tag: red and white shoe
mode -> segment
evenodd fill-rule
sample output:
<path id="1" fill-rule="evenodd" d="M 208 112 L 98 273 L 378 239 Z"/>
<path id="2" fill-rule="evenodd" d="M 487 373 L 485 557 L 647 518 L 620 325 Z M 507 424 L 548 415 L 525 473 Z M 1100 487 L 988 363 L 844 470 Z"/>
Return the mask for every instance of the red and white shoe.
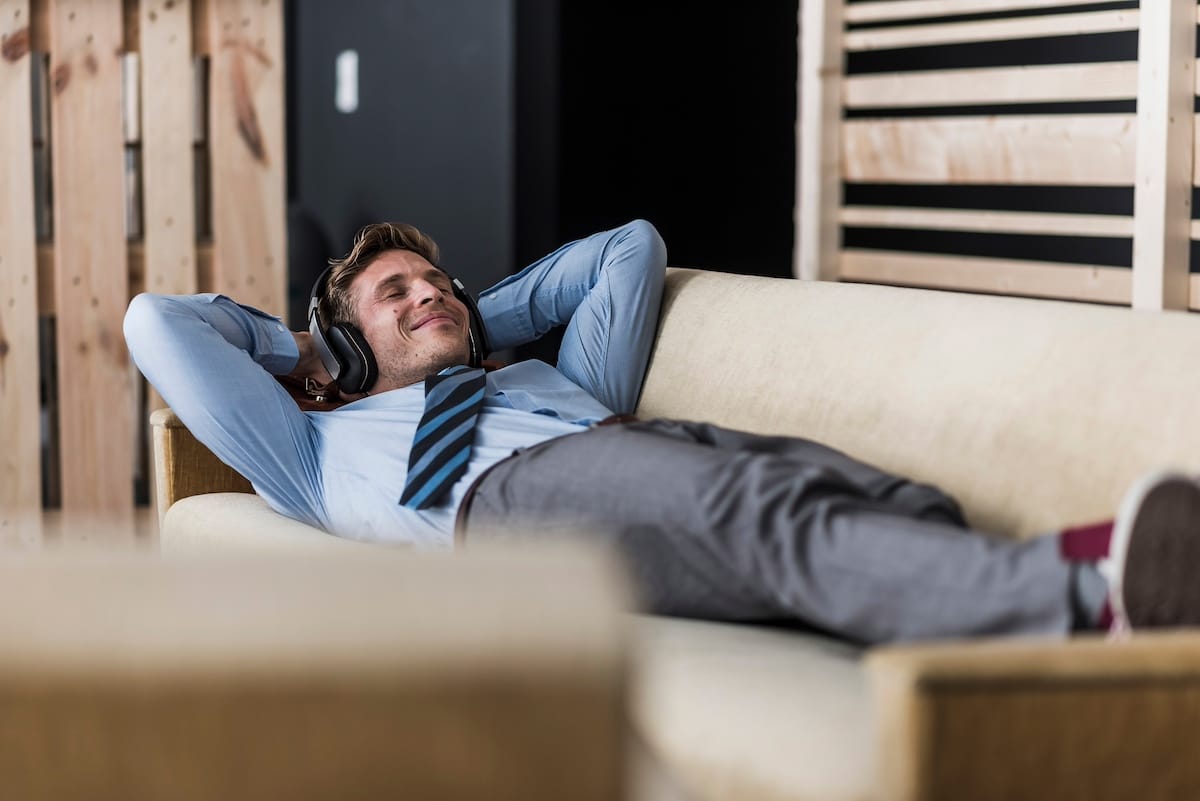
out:
<path id="1" fill-rule="evenodd" d="M 1200 484 L 1180 473 L 1158 472 L 1146 476 L 1133 485 L 1124 497 L 1114 523 L 1109 557 L 1097 566 L 1109 582 L 1113 628 L 1118 632 L 1130 629 L 1200 626 Z"/>

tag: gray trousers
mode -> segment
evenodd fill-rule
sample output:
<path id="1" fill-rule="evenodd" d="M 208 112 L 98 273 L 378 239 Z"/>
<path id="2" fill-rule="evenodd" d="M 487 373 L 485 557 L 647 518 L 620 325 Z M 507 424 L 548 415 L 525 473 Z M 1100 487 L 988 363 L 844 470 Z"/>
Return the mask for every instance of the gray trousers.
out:
<path id="1" fill-rule="evenodd" d="M 614 543 L 627 559 L 643 610 L 661 614 L 731 621 L 795 620 L 864 643 L 988 634 L 1066 634 L 1071 628 L 1070 571 L 1053 536 L 1018 542 L 969 531 L 955 501 L 937 489 L 888 474 L 820 444 L 800 439 L 758 436 L 699 423 L 659 420 L 600 427 L 530 447 L 491 469 L 477 484 L 464 515 L 466 541 L 495 536 L 498 529 L 538 538 L 571 526 Z"/>

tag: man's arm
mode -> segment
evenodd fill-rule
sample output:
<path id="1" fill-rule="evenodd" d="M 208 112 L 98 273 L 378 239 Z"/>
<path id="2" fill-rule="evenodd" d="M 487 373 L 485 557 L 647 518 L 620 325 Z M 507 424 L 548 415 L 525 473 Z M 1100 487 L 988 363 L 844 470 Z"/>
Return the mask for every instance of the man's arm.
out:
<path id="1" fill-rule="evenodd" d="M 632 412 L 636 406 L 658 319 L 665 275 L 666 249 L 659 234 L 649 222 L 640 220 L 570 243 L 482 293 L 479 304 L 493 347 L 498 350 L 532 342 L 556 326 L 567 324 L 557 369 L 617 413 Z"/>
<path id="2" fill-rule="evenodd" d="M 274 508 L 298 519 L 319 525 L 324 517 L 320 478 L 310 422 L 273 376 L 315 369 L 310 345 L 275 318 L 218 295 L 168 296 L 141 294 L 132 300 L 123 325 L 130 352 L 139 368 L 196 437 L 226 463 L 245 476 Z"/>

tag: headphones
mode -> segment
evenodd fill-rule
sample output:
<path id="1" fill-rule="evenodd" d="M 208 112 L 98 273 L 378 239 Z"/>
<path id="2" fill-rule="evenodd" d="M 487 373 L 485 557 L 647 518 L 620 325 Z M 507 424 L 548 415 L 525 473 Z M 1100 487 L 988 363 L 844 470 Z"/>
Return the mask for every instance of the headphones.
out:
<path id="1" fill-rule="evenodd" d="M 366 393 L 378 380 L 378 369 L 375 357 L 360 330 L 352 323 L 335 323 L 326 328 L 320 322 L 318 308 L 326 290 L 332 267 L 327 267 L 318 278 L 312 290 L 308 311 L 309 330 L 321 361 L 341 390 L 350 394 Z M 458 278 L 451 278 L 453 295 L 467 307 L 469 319 L 469 367 L 479 367 L 490 349 L 482 317 L 475 302 Z"/>

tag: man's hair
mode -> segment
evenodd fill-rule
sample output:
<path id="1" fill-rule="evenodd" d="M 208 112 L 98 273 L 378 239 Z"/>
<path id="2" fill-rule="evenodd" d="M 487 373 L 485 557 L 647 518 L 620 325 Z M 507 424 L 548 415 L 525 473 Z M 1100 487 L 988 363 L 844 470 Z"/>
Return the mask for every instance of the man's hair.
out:
<path id="1" fill-rule="evenodd" d="M 434 266 L 439 267 L 439 248 L 435 241 L 415 227 L 404 223 L 383 222 L 366 225 L 356 233 L 350 252 L 340 259 L 331 259 L 329 263 L 332 268 L 324 296 L 320 301 L 319 312 L 326 326 L 339 323 L 351 323 L 358 326 L 358 317 L 351 291 L 352 282 L 361 273 L 382 253 L 392 250 L 409 250 L 423 257 Z"/>

